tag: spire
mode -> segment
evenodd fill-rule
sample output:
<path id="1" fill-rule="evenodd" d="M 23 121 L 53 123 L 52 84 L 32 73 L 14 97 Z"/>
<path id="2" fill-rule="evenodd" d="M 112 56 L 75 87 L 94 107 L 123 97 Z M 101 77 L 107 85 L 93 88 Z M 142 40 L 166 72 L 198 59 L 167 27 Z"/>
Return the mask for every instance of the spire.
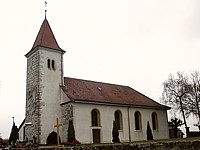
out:
<path id="1" fill-rule="evenodd" d="M 46 20 L 46 16 L 42 24 L 38 34 L 32 48 L 33 49 L 38 46 L 40 46 L 50 48 L 57 50 L 59 50 L 63 51 L 59 46 L 52 31 L 47 19 Z"/>
<path id="2" fill-rule="evenodd" d="M 47 7 L 47 2 L 45 0 L 45 19 L 46 19 Z"/>

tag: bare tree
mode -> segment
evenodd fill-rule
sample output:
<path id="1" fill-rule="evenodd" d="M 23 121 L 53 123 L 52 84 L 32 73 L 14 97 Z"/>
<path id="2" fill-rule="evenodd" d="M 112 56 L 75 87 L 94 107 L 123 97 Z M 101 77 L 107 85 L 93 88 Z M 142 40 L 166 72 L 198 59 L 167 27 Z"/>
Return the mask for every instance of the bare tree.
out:
<path id="1" fill-rule="evenodd" d="M 200 112 L 199 108 L 200 96 L 200 73 L 197 71 L 195 71 L 191 73 L 190 80 L 191 89 L 190 93 L 191 97 L 189 99 L 187 107 L 189 109 L 186 109 L 186 115 L 188 115 L 188 117 L 191 113 L 192 114 L 197 118 L 198 122 L 197 126 L 198 126 L 200 132 Z"/>
<path id="2" fill-rule="evenodd" d="M 165 104 L 169 104 L 171 107 L 179 109 L 183 117 L 184 124 L 186 129 L 186 135 L 188 135 L 189 127 L 188 129 L 186 120 L 185 111 L 187 107 L 188 98 L 190 97 L 190 93 L 191 87 L 189 83 L 188 84 L 188 80 L 187 76 L 184 76 L 184 74 L 180 72 L 177 72 L 177 78 L 173 78 L 175 77 L 171 74 L 170 74 L 168 79 L 163 83 L 164 87 L 162 95 L 162 98 L 165 103 Z"/>

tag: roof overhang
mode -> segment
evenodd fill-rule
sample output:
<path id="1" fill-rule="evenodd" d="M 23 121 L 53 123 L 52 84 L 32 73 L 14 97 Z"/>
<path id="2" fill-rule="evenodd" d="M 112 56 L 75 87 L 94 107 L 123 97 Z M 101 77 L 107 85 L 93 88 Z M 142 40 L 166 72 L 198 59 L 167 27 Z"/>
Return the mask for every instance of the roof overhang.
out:
<path id="1" fill-rule="evenodd" d="M 154 106 L 150 106 L 140 105 L 127 104 L 113 103 L 105 102 L 90 100 L 81 100 L 75 99 L 77 100 L 71 99 L 71 101 L 66 102 L 59 105 L 63 105 L 67 104 L 72 103 L 89 104 L 101 105 L 112 106 L 122 107 L 137 108 L 142 108 L 151 109 L 155 109 L 168 110 L 172 108 L 164 105 L 163 106 L 163 107 Z"/>
<path id="2" fill-rule="evenodd" d="M 40 46 L 36 46 L 36 47 L 32 49 L 26 54 L 25 53 L 25 57 L 27 57 L 27 58 L 41 48 L 44 48 L 49 50 L 56 51 L 63 54 L 67 51 L 57 49 L 53 49 L 48 47 Z"/>

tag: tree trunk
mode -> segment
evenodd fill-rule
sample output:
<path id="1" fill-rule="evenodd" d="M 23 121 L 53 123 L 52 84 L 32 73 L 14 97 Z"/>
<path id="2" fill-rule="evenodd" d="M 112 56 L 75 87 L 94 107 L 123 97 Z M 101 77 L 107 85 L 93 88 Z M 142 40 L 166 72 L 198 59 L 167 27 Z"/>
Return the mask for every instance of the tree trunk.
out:
<path id="1" fill-rule="evenodd" d="M 182 101 L 182 97 L 181 96 L 179 97 L 181 110 L 183 117 L 184 123 L 186 131 L 186 137 L 188 137 L 188 129 L 186 121 L 186 118 L 184 113 Z"/>

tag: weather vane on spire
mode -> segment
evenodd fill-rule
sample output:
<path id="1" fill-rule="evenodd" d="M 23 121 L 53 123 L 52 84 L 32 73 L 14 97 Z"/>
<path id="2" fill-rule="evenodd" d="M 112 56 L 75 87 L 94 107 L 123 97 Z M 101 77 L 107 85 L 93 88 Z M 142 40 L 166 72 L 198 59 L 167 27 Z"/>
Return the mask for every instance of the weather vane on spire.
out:
<path id="1" fill-rule="evenodd" d="M 45 1 L 45 17 L 46 19 L 47 7 L 47 1 Z"/>

